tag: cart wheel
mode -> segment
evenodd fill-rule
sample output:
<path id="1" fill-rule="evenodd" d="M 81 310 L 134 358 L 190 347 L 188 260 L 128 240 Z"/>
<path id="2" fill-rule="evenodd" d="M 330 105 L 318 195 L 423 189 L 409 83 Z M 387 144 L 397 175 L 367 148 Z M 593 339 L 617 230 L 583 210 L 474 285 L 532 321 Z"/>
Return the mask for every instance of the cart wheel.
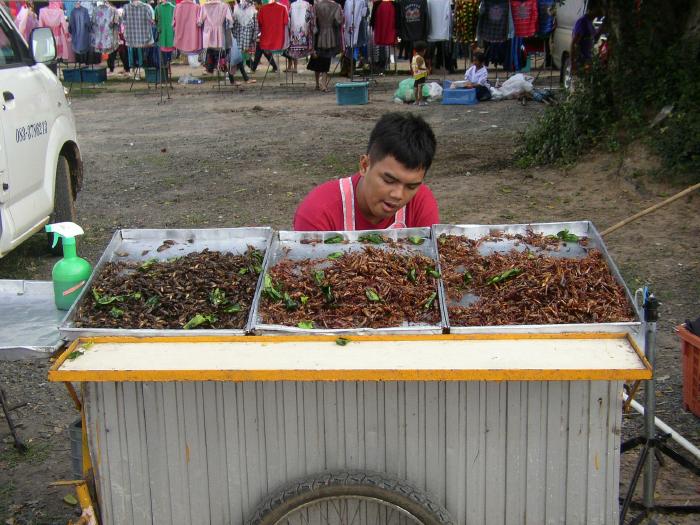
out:
<path id="1" fill-rule="evenodd" d="M 445 525 L 454 523 L 445 508 L 425 493 L 403 481 L 378 473 L 359 471 L 337 471 L 319 474 L 293 482 L 264 500 L 253 513 L 251 518 L 247 521 L 247 525 L 330 524 L 344 525 L 353 523 L 380 524 L 406 524 Z"/>

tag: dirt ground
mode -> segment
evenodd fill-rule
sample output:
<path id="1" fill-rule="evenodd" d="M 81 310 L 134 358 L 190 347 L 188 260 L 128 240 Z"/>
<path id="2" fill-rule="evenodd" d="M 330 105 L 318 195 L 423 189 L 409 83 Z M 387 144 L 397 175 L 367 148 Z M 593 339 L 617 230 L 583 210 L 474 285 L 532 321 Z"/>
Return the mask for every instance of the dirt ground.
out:
<path id="1" fill-rule="evenodd" d="M 175 86 L 171 99 L 161 105 L 159 93 L 140 82 L 128 93 L 128 83 L 109 83 L 108 89 L 76 91 L 72 99 L 85 166 L 85 184 L 78 200 L 79 222 L 87 232 L 79 247 L 80 254 L 96 262 L 116 228 L 230 227 L 264 225 L 289 230 L 295 206 L 310 189 L 326 179 L 353 173 L 375 120 L 386 111 L 409 110 L 419 112 L 432 125 L 438 139 L 438 153 L 426 181 L 439 201 L 442 222 L 497 224 L 591 219 L 601 230 L 683 189 L 656 182 L 648 173 L 657 163 L 640 148 L 590 155 L 571 167 L 518 169 L 512 158 L 517 135 L 545 109 L 540 103 L 511 101 L 483 103 L 475 106 L 400 106 L 391 101 L 397 79 L 383 76 L 371 92 L 369 106 L 337 106 L 334 93 L 315 93 L 312 78 L 308 74 L 300 75 L 306 86 L 280 87 L 284 77 L 273 76 L 262 91 L 260 85 L 219 93 L 214 84 Z M 682 408 L 679 342 L 673 327 L 700 314 L 700 195 L 695 193 L 606 237 L 606 243 L 631 290 L 647 283 L 661 300 L 658 340 L 658 416 L 700 446 L 700 420 Z M 63 386 L 47 382 L 47 360 L 0 362 L 0 381 L 11 403 L 28 403 L 12 413 L 22 436 L 31 446 L 27 457 L 15 454 L 4 419 L 0 424 L 0 520 L 4 523 L 65 523 L 76 511 L 62 499 L 70 490 L 47 487 L 51 481 L 71 478 L 68 426 L 78 416 Z M 0 278 L 48 279 L 55 260 L 44 252 L 45 236 L 39 234 L 0 262 Z M 660 501 L 675 505 L 700 504 L 700 481 L 667 461 L 656 490 Z M 633 412 L 624 417 L 623 440 L 639 434 L 642 418 Z M 698 523 L 699 515 L 658 514 L 657 523 Z M 636 456 L 623 456 L 621 495 L 628 484 Z"/>

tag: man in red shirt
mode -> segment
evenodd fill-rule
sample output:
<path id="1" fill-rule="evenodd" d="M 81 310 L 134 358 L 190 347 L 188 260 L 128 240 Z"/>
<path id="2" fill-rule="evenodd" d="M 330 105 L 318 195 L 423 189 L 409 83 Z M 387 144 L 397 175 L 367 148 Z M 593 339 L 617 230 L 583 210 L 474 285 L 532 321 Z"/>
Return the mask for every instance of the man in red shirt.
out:
<path id="1" fill-rule="evenodd" d="M 439 222 L 438 206 L 431 190 L 422 183 L 435 155 L 436 141 L 432 128 L 420 117 L 407 113 L 387 113 L 379 120 L 371 133 L 367 153 L 360 157 L 358 173 L 344 179 L 327 181 L 313 189 L 300 204 L 295 213 L 293 224 L 295 231 L 340 231 L 414 227 L 427 227 Z"/>

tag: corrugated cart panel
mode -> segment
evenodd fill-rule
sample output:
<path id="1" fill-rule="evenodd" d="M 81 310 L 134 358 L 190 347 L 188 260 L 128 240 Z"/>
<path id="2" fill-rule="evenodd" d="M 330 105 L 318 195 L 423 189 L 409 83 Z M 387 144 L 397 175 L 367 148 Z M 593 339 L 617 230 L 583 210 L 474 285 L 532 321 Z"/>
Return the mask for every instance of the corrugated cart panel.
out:
<path id="1" fill-rule="evenodd" d="M 95 465 L 104 523 L 240 523 L 264 496 L 287 481 L 330 468 L 356 468 L 395 474 L 432 493 L 444 504 L 458 523 L 616 523 L 621 382 L 476 382 L 293 382 L 88 383 L 86 387 L 88 435 Z"/>

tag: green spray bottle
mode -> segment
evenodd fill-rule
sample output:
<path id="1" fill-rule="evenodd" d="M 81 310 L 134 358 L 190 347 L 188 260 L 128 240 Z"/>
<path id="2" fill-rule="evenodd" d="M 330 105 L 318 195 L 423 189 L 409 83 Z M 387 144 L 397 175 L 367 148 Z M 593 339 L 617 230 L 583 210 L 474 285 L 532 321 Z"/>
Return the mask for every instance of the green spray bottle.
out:
<path id="1" fill-rule="evenodd" d="M 46 225 L 46 231 L 54 234 L 53 247 L 57 244 L 59 236 L 62 240 L 63 258 L 54 265 L 52 276 L 56 308 L 60 310 L 68 310 L 76 299 L 91 276 L 92 268 L 89 262 L 77 256 L 75 236 L 85 234 L 81 227 L 71 222 L 64 222 Z"/>

